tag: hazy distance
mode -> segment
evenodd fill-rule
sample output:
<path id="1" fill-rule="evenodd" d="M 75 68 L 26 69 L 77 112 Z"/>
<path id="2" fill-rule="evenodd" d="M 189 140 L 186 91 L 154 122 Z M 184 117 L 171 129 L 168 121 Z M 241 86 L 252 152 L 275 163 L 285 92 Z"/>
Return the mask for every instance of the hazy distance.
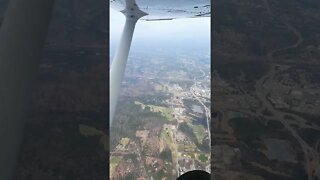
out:
<path id="1" fill-rule="evenodd" d="M 182 46 L 188 45 L 195 46 L 199 46 L 210 49 L 210 17 L 203 17 L 201 18 L 197 18 L 179 19 L 160 21 L 147 21 L 139 20 L 136 26 L 133 38 L 131 49 L 135 49 L 135 46 L 145 45 L 160 46 L 158 47 L 175 45 Z M 114 52 L 117 47 L 123 29 L 125 18 L 120 12 L 116 11 L 111 8 L 110 11 L 110 55 L 112 56 Z"/>

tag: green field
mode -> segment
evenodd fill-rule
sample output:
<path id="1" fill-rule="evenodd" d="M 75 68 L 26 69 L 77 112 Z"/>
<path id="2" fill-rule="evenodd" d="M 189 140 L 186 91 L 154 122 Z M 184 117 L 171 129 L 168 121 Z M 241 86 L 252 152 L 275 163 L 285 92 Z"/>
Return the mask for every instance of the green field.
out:
<path id="1" fill-rule="evenodd" d="M 124 147 L 128 144 L 130 139 L 128 138 L 122 138 L 120 141 L 120 142 Z"/>
<path id="2" fill-rule="evenodd" d="M 172 114 L 173 111 L 170 109 L 165 107 L 152 105 L 148 105 L 149 108 L 150 106 L 150 110 L 153 112 L 160 112 L 162 116 L 166 118 L 166 119 L 170 121 L 174 119 L 173 115 Z"/>
<path id="3" fill-rule="evenodd" d="M 178 147 L 178 152 L 184 152 L 184 145 L 183 144 L 179 144 Z"/>
<path id="4" fill-rule="evenodd" d="M 171 131 L 170 131 L 163 129 L 161 133 L 161 136 L 160 137 L 164 139 L 164 141 L 168 143 L 168 144 L 170 147 L 173 142 L 171 134 Z"/>
<path id="5" fill-rule="evenodd" d="M 140 105 L 143 110 L 144 110 L 148 107 L 150 110 L 150 111 L 154 112 L 159 113 L 168 120 L 170 121 L 174 120 L 174 118 L 172 114 L 174 112 L 169 108 L 160 106 L 150 105 L 146 105 L 140 102 L 137 101 L 133 102 L 137 105 Z"/>
<path id="6" fill-rule="evenodd" d="M 207 162 L 208 161 L 208 157 L 203 154 L 202 153 L 199 157 L 199 160 L 202 162 Z"/>
<path id="7" fill-rule="evenodd" d="M 122 158 L 121 156 L 111 156 L 110 159 L 110 177 L 112 177 L 112 175 L 116 168 L 119 163 L 121 162 Z"/>
<path id="8" fill-rule="evenodd" d="M 190 145 L 186 145 L 184 146 L 186 151 L 189 152 L 195 152 L 197 148 L 195 144 L 188 144 Z"/>
<path id="9" fill-rule="evenodd" d="M 199 143 L 202 144 L 203 140 L 206 135 L 206 133 L 204 127 L 201 125 L 194 125 L 190 123 L 188 123 L 188 127 L 189 125 L 190 129 L 191 127 Z"/>
<path id="10" fill-rule="evenodd" d="M 174 152 L 176 152 L 176 148 L 177 148 L 175 143 L 173 142 L 173 138 L 171 134 L 171 132 L 169 129 L 168 131 L 164 129 L 163 129 L 161 133 L 160 138 L 161 139 L 168 145 L 170 150 L 171 150 L 172 156 L 172 160 L 175 161 L 177 157 L 177 154 Z"/>

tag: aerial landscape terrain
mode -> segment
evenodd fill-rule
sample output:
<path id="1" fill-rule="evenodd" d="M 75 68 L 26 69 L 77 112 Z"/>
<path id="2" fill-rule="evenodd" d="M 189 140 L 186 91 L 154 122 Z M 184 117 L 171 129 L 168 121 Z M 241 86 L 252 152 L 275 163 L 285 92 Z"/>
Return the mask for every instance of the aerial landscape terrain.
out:
<path id="1" fill-rule="evenodd" d="M 320 180 L 320 10 L 320 1 L 312 0 L 213 0 L 212 52 L 198 42 L 179 44 L 172 43 L 156 46 L 135 42 L 142 46 L 133 46 L 129 59 L 113 126 L 109 129 L 107 121 L 108 113 L 108 62 L 109 57 L 108 38 L 108 8 L 105 1 L 75 0 L 56 0 L 48 35 L 38 75 L 34 84 L 30 105 L 14 179 L 39 180 L 106 180 L 110 171 L 110 179 L 174 179 L 178 176 L 193 169 L 199 169 L 211 172 L 213 180 Z M 3 19 L 8 0 L 0 0 L 0 25 Z M 110 165 L 106 162 L 109 157 Z"/>
<path id="2" fill-rule="evenodd" d="M 320 179 L 320 86 L 320 32 L 320 18 L 320 1 L 304 0 L 284 0 L 280 1 L 272 0 L 253 1 L 249 0 L 240 1 L 232 0 L 214 1 L 213 30 L 212 93 L 213 108 L 212 113 L 212 178 L 218 180 L 245 180 L 265 180 L 269 179 L 276 180 L 316 180 Z"/>
<path id="3" fill-rule="evenodd" d="M 210 129 L 211 120 L 210 83 L 211 79 L 210 70 L 210 51 L 208 44 L 200 46 L 192 45 L 184 45 L 180 43 L 162 44 L 158 42 L 153 45 L 145 44 L 147 42 L 138 42 L 140 45 L 133 46 L 130 54 L 119 102 L 114 121 L 110 129 L 110 179 L 175 179 L 186 172 L 197 169 L 211 172 Z"/>

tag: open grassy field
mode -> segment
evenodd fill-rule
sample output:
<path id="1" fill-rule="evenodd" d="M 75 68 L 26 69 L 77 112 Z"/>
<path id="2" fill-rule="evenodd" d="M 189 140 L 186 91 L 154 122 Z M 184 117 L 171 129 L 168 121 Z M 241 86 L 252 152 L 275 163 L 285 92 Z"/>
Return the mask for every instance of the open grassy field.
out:
<path id="1" fill-rule="evenodd" d="M 196 137 L 198 142 L 201 144 L 202 144 L 203 140 L 206 135 L 206 133 L 204 127 L 201 125 L 195 125 L 191 123 L 188 123 L 188 126 L 193 129 L 193 131 Z"/>
<path id="2" fill-rule="evenodd" d="M 206 155 L 202 154 L 200 154 L 199 159 L 200 161 L 204 163 L 208 161 L 208 157 Z"/>
<path id="3" fill-rule="evenodd" d="M 128 138 L 122 138 L 120 141 L 120 142 L 124 147 L 128 144 L 130 139 Z"/>
<path id="4" fill-rule="evenodd" d="M 122 156 L 111 156 L 110 159 L 110 177 L 112 177 L 112 175 L 115 170 L 117 166 L 121 161 L 123 158 Z"/>
<path id="5" fill-rule="evenodd" d="M 160 137 L 160 143 L 162 140 L 163 144 L 165 142 L 168 146 L 171 151 L 172 155 L 172 159 L 174 163 L 175 162 L 177 158 L 178 155 L 176 153 L 176 148 L 177 150 L 176 144 L 173 140 L 172 133 L 169 127 L 168 130 L 164 129 L 162 131 Z"/>
<path id="6" fill-rule="evenodd" d="M 170 121 L 174 120 L 174 118 L 172 114 L 173 113 L 172 109 L 166 107 L 160 106 L 150 105 L 146 105 L 140 102 L 136 101 L 135 102 L 136 105 L 140 105 L 143 110 L 145 110 L 148 106 L 150 109 L 150 111 L 155 112 L 161 113 L 162 116 L 166 118 L 166 119 Z"/>

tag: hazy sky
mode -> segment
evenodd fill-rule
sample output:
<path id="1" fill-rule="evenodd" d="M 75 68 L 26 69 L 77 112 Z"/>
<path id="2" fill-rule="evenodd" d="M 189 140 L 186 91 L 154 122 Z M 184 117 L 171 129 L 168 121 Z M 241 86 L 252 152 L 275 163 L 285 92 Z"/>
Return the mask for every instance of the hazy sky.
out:
<path id="1" fill-rule="evenodd" d="M 168 42 L 173 39 L 177 40 L 178 39 L 190 39 L 190 41 L 198 39 L 203 39 L 204 43 L 210 44 L 210 17 L 203 17 L 201 18 L 177 19 L 173 20 L 159 21 L 147 21 L 139 20 L 137 23 L 133 38 L 133 42 L 136 39 L 142 40 L 140 39 L 153 40 L 151 41 L 158 40 L 168 40 Z M 125 22 L 125 17 L 120 12 L 116 11 L 111 8 L 110 11 L 110 42 L 118 42 Z"/>

